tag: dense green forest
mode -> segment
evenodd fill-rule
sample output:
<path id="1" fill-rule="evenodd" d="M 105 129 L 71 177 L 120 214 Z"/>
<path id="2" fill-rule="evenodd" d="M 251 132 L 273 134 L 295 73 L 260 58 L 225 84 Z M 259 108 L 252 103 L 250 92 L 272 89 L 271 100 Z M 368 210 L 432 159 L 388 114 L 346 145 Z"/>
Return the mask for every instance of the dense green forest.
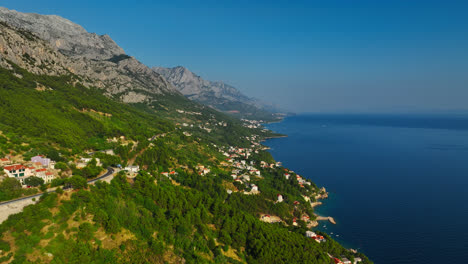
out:
<path id="1" fill-rule="evenodd" d="M 306 223 L 299 220 L 297 226 L 292 225 L 293 219 L 305 214 L 313 217 L 313 209 L 304 199 L 304 195 L 312 197 L 320 191 L 314 184 L 301 187 L 295 179 L 295 174 L 289 179 L 284 178 L 284 167 L 260 168 L 261 177 L 251 177 L 261 191 L 258 195 L 246 195 L 242 192 L 245 186 L 234 182 L 231 176 L 232 165 L 226 165 L 224 151 L 231 146 L 249 148 L 254 143 L 274 134 L 261 128 L 249 129 L 239 120 L 175 95 L 168 95 L 148 104 L 125 104 L 104 95 L 102 90 L 81 86 L 77 76 L 47 76 L 35 75 L 15 66 L 11 70 L 0 68 L 0 155 L 22 155 L 26 160 L 40 153 L 58 162 L 55 167 L 74 176 L 57 178 L 47 187 L 60 186 L 71 189 L 64 191 L 59 187 L 56 192 L 42 195 L 38 203 L 25 208 L 23 212 L 12 216 L 0 225 L 0 262 L 21 263 L 291 263 L 331 263 L 330 255 L 352 259 L 358 255 L 366 263 L 371 263 L 364 255 L 352 253 L 328 237 L 327 242 L 318 243 L 304 235 L 308 229 Z M 48 186 L 34 179 L 35 188 L 23 189 L 14 178 L 0 181 L 0 201 L 35 193 Z M 86 180 L 95 177 L 108 166 L 125 165 L 130 163 L 141 166 L 140 172 L 130 177 L 122 170 L 110 183 L 100 182 L 88 186 Z M 260 161 L 275 162 L 268 152 L 259 149 L 244 159 L 246 163 L 258 166 Z M 259 220 L 261 214 L 272 214 L 284 220 L 280 223 L 270 224 Z M 78 169 L 73 162 L 81 157 L 93 157 L 86 167 Z M 199 165 L 209 167 L 212 171 L 204 177 L 196 173 Z M 275 203 L 276 195 L 280 193 L 286 198 L 283 203 Z M 165 177 L 162 172 L 175 171 L 174 176 Z M 124 136 L 126 140 L 111 141 L 107 139 Z M 116 155 L 98 151 L 111 148 Z M 227 188 L 236 191 L 228 195 Z M 96 159 L 103 163 L 98 167 Z"/>
<path id="2" fill-rule="evenodd" d="M 330 263 L 329 258 L 324 251 L 339 256 L 343 254 L 352 256 L 338 244 L 331 241 L 321 244 L 312 241 L 299 232 L 289 232 L 288 228 L 280 225 L 263 223 L 237 206 L 237 205 L 215 180 L 201 183 L 203 190 L 173 185 L 166 179 L 142 172 L 135 180 L 129 183 L 124 175 L 119 175 L 109 184 L 100 182 L 93 186 L 70 193 L 61 192 L 42 196 L 40 204 L 25 208 L 24 212 L 9 218 L 0 228 L 0 233 L 5 234 L 0 245 L 5 254 L 11 250 L 8 241 L 14 241 L 17 251 L 9 257 L 14 257 L 14 263 L 35 262 L 48 262 L 53 255 L 54 263 L 134 263 L 163 262 L 172 259 L 182 258 L 189 263 L 236 263 L 245 261 L 251 263 Z"/>
<path id="3" fill-rule="evenodd" d="M 77 151 L 89 148 L 98 147 L 99 139 L 124 135 L 131 138 L 144 138 L 173 129 L 172 123 L 158 117 L 154 114 L 149 114 L 124 104 L 119 103 L 104 96 L 102 91 L 93 88 L 89 89 L 79 84 L 71 85 L 75 77 L 73 75 L 56 77 L 56 76 L 35 75 L 15 66 L 13 72 L 0 67 L 0 113 L 1 119 L 0 130 L 35 139 L 46 139 Z M 41 86 L 44 89 L 36 89 Z"/>

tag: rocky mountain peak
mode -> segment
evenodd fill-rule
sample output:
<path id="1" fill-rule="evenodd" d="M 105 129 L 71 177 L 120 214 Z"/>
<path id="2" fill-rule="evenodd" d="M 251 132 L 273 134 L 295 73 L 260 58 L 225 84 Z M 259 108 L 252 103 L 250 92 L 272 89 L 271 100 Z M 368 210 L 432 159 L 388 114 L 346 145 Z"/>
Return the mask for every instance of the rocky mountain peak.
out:
<path id="1" fill-rule="evenodd" d="M 124 50 L 117 45 L 108 35 L 98 35 L 94 33 L 89 33 L 81 26 L 65 18 L 55 15 L 43 15 L 31 13 L 22 13 L 2 7 L 0 7 L 0 20 L 12 26 L 30 31 L 42 39 L 51 43 L 51 45 L 67 56 L 84 57 L 89 59 L 106 60 L 118 55 L 124 54 Z"/>

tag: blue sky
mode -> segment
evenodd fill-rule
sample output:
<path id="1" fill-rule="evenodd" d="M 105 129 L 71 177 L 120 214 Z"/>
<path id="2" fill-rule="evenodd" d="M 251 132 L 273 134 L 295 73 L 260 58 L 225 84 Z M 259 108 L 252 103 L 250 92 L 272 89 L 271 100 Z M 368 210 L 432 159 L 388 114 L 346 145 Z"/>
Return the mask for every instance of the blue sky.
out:
<path id="1" fill-rule="evenodd" d="M 235 86 L 248 95 L 271 101 L 297 112 L 390 112 L 468 110 L 468 1 L 243 1 L 140 1 L 108 0 L 98 1 L 82 0 L 78 1 L 48 0 L 41 1 L 3 0 L 0 5 L 23 12 L 60 15 L 81 25 L 90 32 L 109 35 L 128 53 L 150 66 L 184 66 L 206 79 L 224 81 Z"/>

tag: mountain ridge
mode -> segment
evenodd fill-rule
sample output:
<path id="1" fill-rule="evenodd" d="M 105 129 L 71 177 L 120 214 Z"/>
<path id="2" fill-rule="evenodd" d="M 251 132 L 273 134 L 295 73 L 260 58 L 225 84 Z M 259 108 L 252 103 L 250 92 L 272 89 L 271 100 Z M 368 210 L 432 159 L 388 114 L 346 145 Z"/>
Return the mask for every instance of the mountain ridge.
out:
<path id="1" fill-rule="evenodd" d="M 166 80 L 179 90 L 183 95 L 190 99 L 210 106 L 221 111 L 231 113 L 237 113 L 244 118 L 251 118 L 253 117 L 270 119 L 277 119 L 283 111 L 274 106 L 264 103 L 257 99 L 248 97 L 234 87 L 221 81 L 211 81 L 203 79 L 202 77 L 192 72 L 183 66 L 177 66 L 172 68 L 158 67 L 153 67 L 152 70 L 164 76 Z"/>
<path id="2" fill-rule="evenodd" d="M 53 15 L 43 15 L 19 12 L 5 8 L 0 8 L 0 17 L 2 34 L 0 38 L 0 63 L 5 67 L 12 62 L 29 71 L 37 74 L 60 75 L 67 73 L 76 74 L 85 87 L 95 87 L 106 90 L 106 95 L 117 97 L 122 101 L 128 103 L 151 103 L 158 100 L 163 94 L 176 95 L 180 93 L 161 76 L 133 57 L 125 54 L 123 50 L 107 35 L 98 35 L 94 33 L 89 33 L 81 26 L 61 17 Z"/>

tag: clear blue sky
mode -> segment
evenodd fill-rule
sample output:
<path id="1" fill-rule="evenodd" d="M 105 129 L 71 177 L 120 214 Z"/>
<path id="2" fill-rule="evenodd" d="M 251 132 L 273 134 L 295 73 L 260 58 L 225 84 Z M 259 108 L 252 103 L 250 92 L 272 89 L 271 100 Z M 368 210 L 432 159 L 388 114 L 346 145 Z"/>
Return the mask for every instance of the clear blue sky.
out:
<path id="1" fill-rule="evenodd" d="M 3 0 L 0 5 L 20 11 L 60 15 L 82 25 L 88 31 L 100 34 L 108 34 L 128 53 L 150 66 L 172 66 L 183 65 L 208 80 L 222 80 L 235 86 L 246 94 L 277 103 L 294 111 L 333 111 L 382 112 L 460 110 L 468 110 L 468 1 L 420 1 L 416 0 L 388 1 L 243 1 L 169 1 L 79 0 L 41 0 Z"/>

